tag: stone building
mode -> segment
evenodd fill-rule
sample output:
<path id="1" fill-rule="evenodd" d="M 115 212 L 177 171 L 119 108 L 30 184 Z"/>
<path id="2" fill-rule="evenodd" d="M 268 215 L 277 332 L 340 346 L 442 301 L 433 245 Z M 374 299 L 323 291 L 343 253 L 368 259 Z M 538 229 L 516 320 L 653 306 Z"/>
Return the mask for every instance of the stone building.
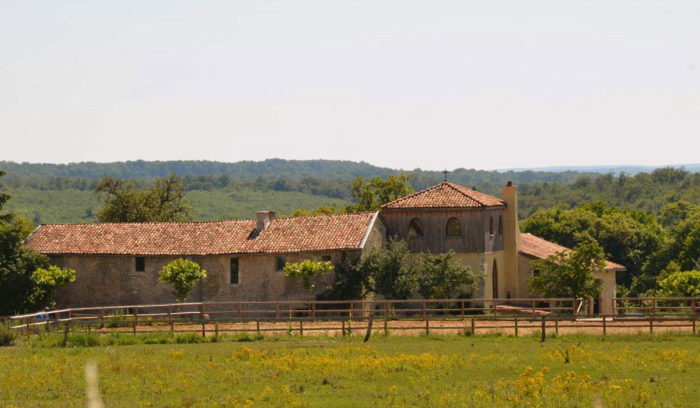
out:
<path id="1" fill-rule="evenodd" d="M 338 262 L 345 256 L 358 256 L 369 248 L 382 245 L 386 233 L 384 224 L 377 212 L 294 218 L 276 218 L 273 211 L 257 212 L 257 220 L 239 220 L 215 222 L 68 224 L 40 226 L 25 242 L 28 247 L 50 256 L 52 264 L 75 269 L 77 274 L 75 282 L 59 289 L 56 298 L 57 307 L 66 307 L 174 303 L 170 285 L 158 282 L 158 272 L 165 265 L 178 258 L 186 258 L 198 262 L 207 272 L 207 277 L 190 295 L 190 301 L 232 301 L 308 300 L 310 294 L 300 286 L 297 279 L 287 278 L 282 271 L 285 263 L 311 259 Z M 319 282 L 319 288 L 327 282 Z"/>
<path id="2" fill-rule="evenodd" d="M 191 300 L 216 301 L 238 300 L 242 301 L 303 300 L 310 295 L 299 286 L 297 279 L 289 279 L 281 272 L 285 263 L 308 259 L 339 261 L 344 256 L 360 256 L 369 248 L 382 246 L 389 236 L 408 240 L 411 253 L 442 253 L 452 250 L 462 262 L 484 277 L 471 297 L 486 299 L 519 299 L 535 297 L 528 292 L 527 279 L 535 275 L 530 262 L 568 249 L 529 234 L 521 234 L 519 230 L 517 188 L 510 183 L 504 187 L 502 200 L 452 183 L 445 182 L 382 206 L 383 216 L 375 212 L 295 218 L 276 218 L 271 211 L 257 212 L 257 220 L 175 223 L 127 223 L 42 225 L 25 241 L 28 247 L 50 256 L 53 263 L 75 269 L 77 274 L 76 282 L 58 291 L 57 302 L 60 306 L 84 306 L 164 303 L 173 301 L 169 286 L 158 282 L 158 271 L 172 260 L 183 257 L 195 260 L 207 270 L 208 276 L 192 295 Z M 608 261 L 606 269 L 597 273 L 604 278 L 604 290 L 595 303 L 601 312 L 610 314 L 615 291 L 615 272 L 624 270 L 623 266 Z"/>

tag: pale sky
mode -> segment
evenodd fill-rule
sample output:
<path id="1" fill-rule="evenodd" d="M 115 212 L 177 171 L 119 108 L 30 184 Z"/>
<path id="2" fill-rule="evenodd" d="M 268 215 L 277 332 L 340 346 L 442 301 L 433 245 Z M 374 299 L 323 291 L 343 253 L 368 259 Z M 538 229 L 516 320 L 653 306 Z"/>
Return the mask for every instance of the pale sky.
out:
<path id="1" fill-rule="evenodd" d="M 268 158 L 353 160 L 402 169 L 478 168 L 483 169 L 561 165 L 671 164 L 700 162 L 700 2 L 553 2 L 367 2 L 245 2 L 125 1 L 121 2 L 0 1 L 0 160 L 44 162 L 198 159 L 223 161 L 260 160 Z"/>

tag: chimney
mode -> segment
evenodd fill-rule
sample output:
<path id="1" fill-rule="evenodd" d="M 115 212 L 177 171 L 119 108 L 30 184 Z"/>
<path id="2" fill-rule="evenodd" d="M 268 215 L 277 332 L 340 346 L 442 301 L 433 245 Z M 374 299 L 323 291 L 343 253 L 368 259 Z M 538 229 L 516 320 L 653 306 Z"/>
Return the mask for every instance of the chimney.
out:
<path id="1" fill-rule="evenodd" d="M 256 230 L 259 232 L 265 230 L 269 226 L 271 222 L 275 217 L 275 211 L 256 211 L 257 221 Z"/>
<path id="2" fill-rule="evenodd" d="M 508 181 L 506 185 L 503 189 L 503 199 L 506 203 L 506 207 L 504 215 L 504 238 L 505 260 L 505 281 L 506 291 L 514 294 L 516 298 L 520 298 L 518 263 L 518 255 L 521 245 L 520 233 L 518 215 L 518 206 L 517 187 L 513 185 L 512 181 Z"/>

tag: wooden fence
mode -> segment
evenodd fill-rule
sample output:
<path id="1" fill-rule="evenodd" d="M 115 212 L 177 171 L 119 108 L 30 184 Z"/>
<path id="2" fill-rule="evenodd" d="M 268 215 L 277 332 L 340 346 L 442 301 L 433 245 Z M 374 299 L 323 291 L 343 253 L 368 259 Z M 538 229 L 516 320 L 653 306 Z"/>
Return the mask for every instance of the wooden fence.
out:
<path id="1" fill-rule="evenodd" d="M 290 301 L 268 302 L 214 302 L 149 305 L 133 305 L 55 310 L 10 317 L 12 329 L 25 331 L 27 335 L 44 331 L 83 332 L 112 333 L 195 332 L 205 336 L 229 332 L 292 333 L 332 332 L 344 336 L 359 332 L 383 331 L 387 332 L 424 333 L 448 331 L 470 334 L 496 332 L 518 335 L 538 332 L 544 340 L 547 332 L 591 332 L 606 334 L 613 329 L 638 330 L 682 330 L 696 332 L 696 308 L 699 298 L 622 298 L 613 300 L 613 315 L 585 315 L 585 302 L 574 299 L 541 299 L 455 299 L 433 300 L 366 301 Z"/>

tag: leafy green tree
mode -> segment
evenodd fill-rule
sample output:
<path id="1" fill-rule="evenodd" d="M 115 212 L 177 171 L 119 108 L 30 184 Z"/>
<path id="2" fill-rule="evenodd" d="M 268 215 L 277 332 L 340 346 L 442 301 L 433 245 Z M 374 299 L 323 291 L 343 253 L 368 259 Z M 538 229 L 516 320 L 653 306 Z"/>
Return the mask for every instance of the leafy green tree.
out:
<path id="1" fill-rule="evenodd" d="M 338 209 L 335 208 L 335 206 L 321 206 L 313 210 L 298 209 L 293 212 L 289 217 L 303 217 L 314 216 L 327 215 L 331 215 L 339 213 Z"/>
<path id="2" fill-rule="evenodd" d="M 75 272 L 71 270 L 50 266 L 48 257 L 28 249 L 23 244 L 24 234 L 22 226 L 8 222 L 0 222 L 0 315 L 10 315 L 23 312 L 34 311 L 53 304 L 53 296 L 58 286 L 71 282 L 75 279 Z"/>
<path id="3" fill-rule="evenodd" d="M 569 298 L 596 297 L 602 289 L 603 280 L 595 276 L 595 271 L 603 271 L 606 265 L 605 254 L 601 246 L 591 239 L 582 240 L 582 242 L 573 249 L 575 250 L 559 252 L 545 259 L 532 261 L 532 268 L 543 271 L 540 275 L 530 278 L 528 282 L 531 293 L 537 294 L 547 297 L 564 297 Z"/>
<path id="4" fill-rule="evenodd" d="M 343 254 L 341 260 L 334 265 L 334 279 L 332 283 L 326 287 L 324 291 L 317 296 L 318 300 L 351 300 L 364 299 L 371 290 L 372 286 L 371 273 L 368 269 L 357 268 L 360 262 L 360 257 Z"/>
<path id="5" fill-rule="evenodd" d="M 370 277 L 371 287 L 369 291 L 380 295 L 389 300 L 406 299 L 416 292 L 418 285 L 417 279 L 418 267 L 417 263 L 410 255 L 407 241 L 390 238 L 387 248 L 373 248 L 360 259 L 356 269 L 361 275 Z"/>
<path id="6" fill-rule="evenodd" d="M 300 278 L 300 282 L 302 287 L 311 293 L 313 288 L 312 283 L 312 279 L 325 275 L 333 271 L 334 267 L 331 261 L 316 261 L 307 259 L 297 263 L 287 263 L 284 267 L 284 272 L 287 277 L 296 277 Z"/>
<path id="7" fill-rule="evenodd" d="M 417 278 L 418 282 L 418 293 L 425 299 L 452 299 L 457 295 L 459 290 L 465 288 L 475 288 L 477 284 L 477 277 L 473 272 L 470 267 L 463 264 L 455 255 L 454 251 L 450 251 L 446 253 L 433 255 L 428 253 L 421 255 L 420 264 L 420 271 Z"/>
<path id="8" fill-rule="evenodd" d="M 693 271 L 677 272 L 672 273 L 658 282 L 659 290 L 655 295 L 667 297 L 700 297 L 700 271 L 694 270 Z"/>
<path id="9" fill-rule="evenodd" d="M 583 204 L 571 210 L 553 209 L 538 211 L 523 223 L 523 231 L 528 232 L 564 246 L 573 247 L 578 244 L 578 237 L 589 236 L 601 244 L 606 254 L 614 261 L 624 265 L 627 269 L 627 273 L 618 273 L 618 282 L 629 287 L 634 278 L 649 272 L 652 283 L 658 271 L 645 271 L 645 266 L 653 255 L 664 247 L 667 235 L 654 216 L 635 210 L 624 210 L 599 201 L 589 204 Z"/>
<path id="10" fill-rule="evenodd" d="M 131 181 L 106 177 L 102 180 L 94 191 L 104 202 L 104 206 L 96 213 L 96 218 L 101 222 L 154 222 L 185 221 L 189 219 L 193 211 L 192 207 L 187 203 L 184 187 L 180 178 L 173 173 L 167 178 L 158 178 L 149 190 L 137 190 Z"/>
<path id="11" fill-rule="evenodd" d="M 61 268 L 51 264 L 47 269 L 39 268 L 33 272 L 31 277 L 34 288 L 29 297 L 29 302 L 36 307 L 41 307 L 47 305 L 54 306 L 53 298 L 56 291 L 59 286 L 68 284 L 74 282 L 76 278 L 76 271 L 69 268 Z"/>
<path id="12" fill-rule="evenodd" d="M 6 202 L 10 199 L 9 195 L 4 193 L 0 193 L 0 211 L 1 211 Z M 11 218 L 11 214 L 4 214 L 0 213 L 0 222 L 3 221 L 7 221 Z M 0 172 L 0 179 L 2 179 L 6 174 L 5 172 L 1 171 Z"/>
<path id="13" fill-rule="evenodd" d="M 206 270 L 202 269 L 196 262 L 180 258 L 173 261 L 163 267 L 159 272 L 159 281 L 173 285 L 173 289 L 172 293 L 178 302 L 184 302 L 197 282 L 203 280 L 207 275 Z"/>
<path id="14" fill-rule="evenodd" d="M 377 177 L 366 183 L 362 177 L 358 177 L 353 183 L 353 191 L 352 196 L 357 202 L 357 203 L 347 207 L 346 212 L 379 211 L 381 206 L 387 203 L 414 193 L 415 192 L 409 181 L 413 177 L 402 174 L 398 176 L 390 175 L 387 180 Z"/>

